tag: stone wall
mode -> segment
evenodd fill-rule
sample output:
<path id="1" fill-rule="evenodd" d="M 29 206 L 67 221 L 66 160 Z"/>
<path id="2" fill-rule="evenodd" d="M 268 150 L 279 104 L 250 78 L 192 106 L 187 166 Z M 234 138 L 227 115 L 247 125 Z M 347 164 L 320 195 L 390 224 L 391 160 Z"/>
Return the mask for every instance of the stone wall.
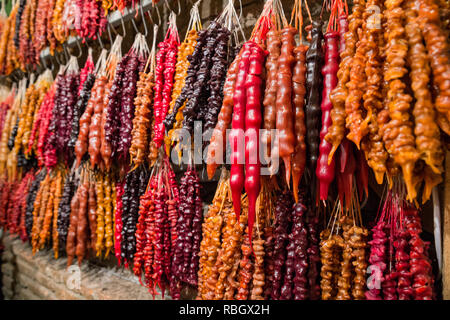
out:
<path id="1" fill-rule="evenodd" d="M 144 287 L 140 285 L 138 279 L 129 270 L 108 266 L 99 266 L 89 262 L 83 262 L 80 269 L 75 265 L 66 269 L 67 258 L 54 259 L 50 250 L 40 251 L 33 256 L 29 244 L 5 235 L 3 239 L 4 251 L 1 258 L 2 292 L 5 299 L 34 300 L 44 299 L 49 300 L 67 299 L 72 300 L 88 300 L 92 299 L 99 300 L 144 300 L 153 299 L 152 295 Z M 154 298 L 161 299 L 161 295 Z M 171 298 L 166 295 L 165 299 Z"/>

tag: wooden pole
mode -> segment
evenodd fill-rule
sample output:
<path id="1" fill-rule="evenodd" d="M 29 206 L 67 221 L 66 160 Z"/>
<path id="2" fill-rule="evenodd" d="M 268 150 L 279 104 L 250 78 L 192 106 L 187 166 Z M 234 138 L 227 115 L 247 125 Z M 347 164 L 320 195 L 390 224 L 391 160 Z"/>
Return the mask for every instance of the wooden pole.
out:
<path id="1" fill-rule="evenodd" d="M 446 152 L 445 169 L 445 175 L 444 198 L 444 205 L 443 228 L 443 266 L 442 270 L 443 290 L 443 299 L 450 300 L 450 153 L 449 151 Z"/>

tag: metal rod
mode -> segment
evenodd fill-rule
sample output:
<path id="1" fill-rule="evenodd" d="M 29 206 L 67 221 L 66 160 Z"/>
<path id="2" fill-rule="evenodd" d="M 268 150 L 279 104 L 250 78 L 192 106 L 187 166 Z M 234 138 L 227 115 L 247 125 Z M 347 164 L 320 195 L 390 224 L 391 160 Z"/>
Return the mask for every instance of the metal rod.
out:
<path id="1" fill-rule="evenodd" d="M 142 12 L 146 12 L 150 10 L 154 7 L 161 6 L 165 3 L 161 1 L 154 5 L 151 0 L 143 0 L 133 8 L 126 7 L 124 10 L 122 15 L 118 9 L 110 13 L 107 18 L 109 23 L 111 27 L 115 27 L 121 24 L 123 19 L 124 22 L 135 18 L 137 10 Z M 77 36 L 70 36 L 64 44 L 64 47 L 71 48 L 77 45 L 77 42 L 81 40 L 81 38 Z M 43 60 L 47 59 L 51 57 L 49 47 L 45 47 L 41 52 L 40 57 Z M 11 74 L 7 76 L 0 76 L 0 79 L 10 78 Z M 146 19 L 143 16 L 142 19 Z"/>

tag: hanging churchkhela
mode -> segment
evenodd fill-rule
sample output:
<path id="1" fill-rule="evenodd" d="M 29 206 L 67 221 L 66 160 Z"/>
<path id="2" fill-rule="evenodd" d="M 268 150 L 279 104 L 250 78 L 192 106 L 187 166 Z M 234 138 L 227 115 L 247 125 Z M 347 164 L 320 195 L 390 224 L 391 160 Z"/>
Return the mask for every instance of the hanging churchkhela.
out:
<path id="1" fill-rule="evenodd" d="M 62 259 L 67 266 L 102 260 L 109 266 L 111 260 L 135 278 L 153 297 L 208 300 L 431 300 L 440 298 L 435 273 L 442 258 L 439 248 L 439 229 L 435 227 L 435 243 L 430 242 L 426 210 L 419 205 L 433 196 L 434 223 L 438 222 L 440 209 L 438 198 L 450 125 L 448 90 L 449 76 L 448 5 L 443 0 L 354 0 L 349 7 L 345 0 L 323 1 L 320 16 L 311 15 L 307 1 L 295 0 L 289 21 L 280 0 L 267 0 L 248 41 L 233 0 L 227 1 L 221 14 L 202 29 L 199 2 L 193 5 L 189 19 L 179 19 L 171 12 L 163 41 L 158 43 L 157 25 L 149 36 L 143 10 L 136 10 L 145 28 L 145 35 L 137 31 L 132 46 L 122 56 L 122 36 L 111 37 L 111 49 L 85 51 L 85 40 L 99 37 L 106 26 L 107 12 L 136 5 L 129 1 L 89 1 L 79 13 L 79 0 L 16 1 L 9 16 L 0 11 L 0 73 L 9 74 L 21 67 L 24 78 L 8 87 L 0 85 L 0 224 L 6 241 L 15 237 L 30 244 L 30 252 Z M 56 69 L 35 68 L 46 45 L 54 55 L 71 34 L 81 36 L 80 60 L 65 49 L 64 63 Z M 195 163 L 194 147 L 182 133 L 201 133 L 205 164 Z M 181 44 L 177 29 L 188 27 Z M 173 155 L 178 155 L 179 165 L 172 165 Z M 310 23 L 303 32 L 304 16 Z"/>

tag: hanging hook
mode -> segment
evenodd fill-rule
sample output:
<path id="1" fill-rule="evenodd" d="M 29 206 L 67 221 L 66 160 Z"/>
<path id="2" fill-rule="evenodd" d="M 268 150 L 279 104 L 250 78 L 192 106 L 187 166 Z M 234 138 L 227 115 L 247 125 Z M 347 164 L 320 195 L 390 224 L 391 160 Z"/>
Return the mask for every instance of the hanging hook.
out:
<path id="1" fill-rule="evenodd" d="M 61 62 L 58 58 L 58 54 L 60 53 L 56 52 L 55 53 L 53 57 L 55 58 L 57 64 L 60 65 L 61 65 Z"/>
<path id="2" fill-rule="evenodd" d="M 164 0 L 164 3 L 169 11 L 169 12 L 173 11 L 170 6 L 168 2 L 168 0 Z"/>
<path id="3" fill-rule="evenodd" d="M 107 29 L 110 42 L 112 48 L 113 45 L 113 42 L 111 34 L 111 28 L 110 24 L 108 24 Z M 115 31 L 114 28 L 113 30 Z M 117 36 L 117 33 L 116 34 Z"/>
<path id="4" fill-rule="evenodd" d="M 44 69 L 47 69 L 46 59 L 45 58 L 41 58 Z"/>
<path id="5" fill-rule="evenodd" d="M 80 58 L 81 58 L 83 51 L 82 53 L 82 49 L 79 42 L 79 38 L 78 37 L 76 43 L 79 50 L 79 54 L 75 57 Z M 99 38 L 100 40 L 100 38 L 98 35 Z M 98 34 L 98 32 L 96 33 Z"/>
<path id="6" fill-rule="evenodd" d="M 104 49 L 104 47 L 103 43 L 101 39 L 101 37 L 98 31 L 97 32 L 97 38 L 100 45 L 101 49 Z"/>
<path id="7" fill-rule="evenodd" d="M 148 33 L 147 24 L 145 20 L 145 15 L 143 11 L 143 9 L 142 0 L 141 3 L 139 7 L 144 27 L 145 32 L 144 33 L 144 37 L 146 37 Z"/>
<path id="8" fill-rule="evenodd" d="M 55 65 L 56 64 L 52 63 L 51 58 L 49 62 L 50 62 L 50 69 L 52 72 L 52 74 L 55 69 Z"/>
<path id="9" fill-rule="evenodd" d="M 177 11 L 176 15 L 180 15 L 181 11 L 181 7 L 180 0 L 177 0 L 178 11 Z M 167 3 L 167 0 L 166 1 Z"/>
<path id="10" fill-rule="evenodd" d="M 125 38 L 126 32 L 125 24 L 124 22 L 122 13 L 120 13 L 120 17 L 122 26 L 123 33 L 122 37 Z"/>
<path id="11" fill-rule="evenodd" d="M 134 29 L 137 34 L 140 33 L 140 32 L 135 23 L 133 18 L 132 17 L 131 22 L 132 24 Z"/>
<path id="12" fill-rule="evenodd" d="M 156 25 L 161 26 L 162 20 L 161 21 L 161 16 L 159 11 L 159 7 L 157 6 L 155 6 L 158 18 L 158 24 Z"/>
<path id="13" fill-rule="evenodd" d="M 66 59 L 66 63 L 69 61 L 70 57 L 70 53 L 68 51 L 67 46 L 64 46 L 63 44 L 64 54 Z"/>
<path id="14" fill-rule="evenodd" d="M 115 30 L 114 26 L 112 26 L 108 21 L 108 26 L 111 30 L 112 29 L 116 36 L 119 35 L 121 35 L 123 37 L 125 37 L 126 33 L 125 26 L 123 18 L 123 16 L 119 11 L 120 15 L 121 23 L 122 25 L 123 35 L 122 35 L 117 31 Z M 110 39 L 111 41 L 111 36 Z"/>

